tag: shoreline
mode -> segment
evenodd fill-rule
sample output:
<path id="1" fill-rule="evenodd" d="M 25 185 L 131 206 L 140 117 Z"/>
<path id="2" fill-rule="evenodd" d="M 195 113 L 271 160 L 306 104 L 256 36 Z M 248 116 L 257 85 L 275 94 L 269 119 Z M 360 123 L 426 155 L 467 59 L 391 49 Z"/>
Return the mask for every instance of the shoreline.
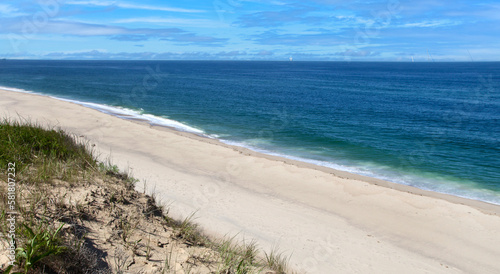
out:
<path id="1" fill-rule="evenodd" d="M 6 87 L 0 87 L 0 91 L 4 91 L 35 95 L 49 98 L 74 104 L 95 110 L 108 115 L 124 120 L 129 121 L 160 130 L 165 130 L 171 133 L 231 149 L 236 150 L 248 156 L 260 157 L 300 167 L 317 170 L 343 178 L 363 181 L 368 183 L 417 195 L 433 197 L 446 200 L 453 203 L 473 206 L 481 210 L 486 213 L 500 215 L 500 204 L 459 196 L 452 194 L 425 189 L 368 176 L 350 172 L 299 160 L 291 159 L 284 156 L 273 155 L 258 151 L 242 146 L 228 144 L 218 139 L 210 137 L 201 133 L 196 133 L 187 131 L 183 131 L 172 126 L 162 125 L 153 125 L 147 120 L 127 114 L 113 113 L 105 111 L 88 105 L 100 105 L 100 104 L 69 99 L 60 98 L 48 95 L 23 90 L 15 88 L 3 89 Z M 116 108 L 110 106 L 102 105 L 111 108 Z"/>
<path id="2" fill-rule="evenodd" d="M 488 214 L 500 215 L 500 205 L 483 201 L 457 196 L 450 194 L 442 193 L 387 181 L 380 179 L 357 174 L 328 167 L 278 156 L 268 154 L 252 150 L 244 147 L 227 144 L 217 139 L 213 139 L 188 132 L 184 132 L 165 126 L 152 126 L 146 121 L 142 121 L 131 119 L 125 119 L 139 124 L 185 137 L 212 144 L 237 151 L 245 155 L 250 156 L 258 157 L 291 165 L 301 168 L 306 168 L 320 171 L 343 179 L 358 180 L 378 186 L 405 192 L 412 194 L 445 200 L 452 203 L 471 206 L 476 208 Z"/>
<path id="3" fill-rule="evenodd" d="M 301 167 L 305 167 L 318 170 L 348 179 L 354 179 L 363 181 L 380 186 L 394 189 L 418 195 L 430 196 L 435 198 L 444 199 L 454 203 L 471 205 L 479 208 L 485 212 L 493 212 L 500 215 L 500 211 L 495 210 L 495 206 L 500 206 L 500 202 L 498 203 L 478 199 L 471 197 L 461 196 L 457 194 L 437 191 L 432 189 L 427 189 L 375 177 L 376 176 L 364 175 L 345 170 L 337 169 L 324 165 L 306 161 L 309 159 L 295 159 L 291 158 L 286 155 L 277 155 L 270 152 L 264 152 L 247 147 L 243 145 L 237 145 L 229 144 L 217 138 L 206 134 L 200 130 L 181 123 L 177 121 L 160 117 L 156 118 L 167 119 L 169 123 L 179 124 L 177 128 L 173 125 L 161 125 L 141 117 L 135 117 L 136 113 L 132 114 L 128 112 L 136 112 L 136 110 L 126 109 L 95 103 L 57 97 L 16 88 L 0 87 L 0 91 L 4 91 L 36 95 L 74 104 L 95 110 L 108 115 L 124 120 L 134 122 L 160 130 L 164 129 L 181 136 L 193 138 L 206 142 L 237 150 L 248 155 L 270 159 L 288 164 L 292 164 Z"/>
<path id="4" fill-rule="evenodd" d="M 44 121 L 79 135 L 83 135 L 96 144 L 101 152 L 110 151 L 113 159 L 117 159 L 121 167 L 128 166 L 133 169 L 133 174 L 143 180 L 148 180 L 148 175 L 161 191 L 173 191 L 165 198 L 174 200 L 187 207 L 205 206 L 218 211 L 209 216 L 204 216 L 200 224 L 213 232 L 225 233 L 244 231 L 246 235 L 257 236 L 259 243 L 293 238 L 295 234 L 293 225 L 281 231 L 274 231 L 283 227 L 290 217 L 297 219 L 297 229 L 302 233 L 298 245 L 303 250 L 292 258 L 292 267 L 300 268 L 308 262 L 315 261 L 319 271 L 339 267 L 338 263 L 320 259 L 317 251 L 322 242 L 330 242 L 337 234 L 328 232 L 333 223 L 339 226 L 339 234 L 344 231 L 349 239 L 340 244 L 351 251 L 347 254 L 363 254 L 372 258 L 371 263 L 378 263 L 379 270 L 393 271 L 411 265 L 414 269 L 440 271 L 476 269 L 466 267 L 467 262 L 450 254 L 439 255 L 451 240 L 454 245 L 467 247 L 468 241 L 460 242 L 459 238 L 466 236 L 480 240 L 477 254 L 466 253 L 478 261 L 474 265 L 485 270 L 500 269 L 500 265 L 489 256 L 481 255 L 478 250 L 489 251 L 493 257 L 499 254 L 499 248 L 486 246 L 500 241 L 495 235 L 494 228 L 500 224 L 500 206 L 484 202 L 420 189 L 276 156 L 256 152 L 246 148 L 229 145 L 217 140 L 129 119 L 122 119 L 90 108 L 41 95 L 1 90 L 3 115 L 9 113 L 13 117 L 12 110 L 23 117 L 29 116 L 33 120 Z M 105 127 L 123 128 L 152 142 L 149 146 L 129 136 L 113 136 L 113 131 Z M 402 260 L 397 264 L 390 265 L 378 256 L 392 254 L 396 251 L 400 252 L 397 257 Z M 485 225 L 490 234 L 480 235 L 474 228 L 480 218 Z M 300 218 L 323 222 L 323 226 L 314 229 Z M 74 113 L 98 119 L 73 123 L 71 118 L 82 118 Z M 453 229 L 458 225 L 450 216 L 466 219 L 467 225 Z M 161 175 L 176 178 L 165 188 Z M 348 257 L 341 261 L 352 267 L 357 258 Z M 362 249 L 352 249 L 347 245 L 353 241 L 361 245 Z M 37 109 L 28 109 L 33 106 L 35 95 L 41 102 Z M 436 243 L 432 242 L 436 235 L 449 237 Z M 235 201 L 224 194 L 240 195 L 241 200 Z M 271 212 L 260 212 L 263 208 L 283 214 L 279 217 Z M 449 265 L 451 269 L 440 269 L 439 261 Z M 253 210 L 256 201 L 262 203 L 260 210 Z M 434 221 L 434 226 L 430 227 L 424 221 Z M 322 246 L 322 250 L 332 250 L 332 246 Z M 489 262 L 487 267 L 478 262 L 485 260 Z M 380 251 L 377 256 L 369 253 L 373 250 Z M 92 128 L 91 123 L 99 123 L 98 128 Z M 164 143 L 162 138 L 168 138 L 172 143 Z M 306 240 L 312 237 L 313 247 Z M 287 243 L 286 248 L 294 247 L 293 243 Z M 269 228 L 272 232 L 264 235 L 264 231 Z M 61 117 L 60 113 L 67 113 L 69 117 Z M 237 206 L 242 200 L 247 206 Z M 249 213 L 260 215 L 252 219 Z M 249 217 L 244 223 L 239 217 Z M 178 214 L 187 212 L 177 208 Z M 173 155 L 164 155 L 158 149 Z M 368 248 L 362 245 L 369 241 Z M 277 208 L 281 204 L 289 207 Z M 159 144 L 168 146 L 160 149 Z M 232 205 L 236 208 L 226 208 Z"/>

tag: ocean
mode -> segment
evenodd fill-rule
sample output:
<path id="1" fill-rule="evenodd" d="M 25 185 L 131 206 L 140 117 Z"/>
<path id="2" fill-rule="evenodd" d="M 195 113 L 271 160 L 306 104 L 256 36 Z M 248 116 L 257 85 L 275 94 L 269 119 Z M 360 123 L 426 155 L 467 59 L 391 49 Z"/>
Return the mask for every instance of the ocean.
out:
<path id="1" fill-rule="evenodd" d="M 341 62 L 187 61 L 73 61 L 7 60 L 0 62 L 0 86 L 5 89 L 36 93 L 76 102 L 125 119 L 138 118 L 147 120 L 152 124 L 172 127 L 264 153 L 285 157 L 428 190 L 500 204 L 500 62 L 441 63 Z"/>

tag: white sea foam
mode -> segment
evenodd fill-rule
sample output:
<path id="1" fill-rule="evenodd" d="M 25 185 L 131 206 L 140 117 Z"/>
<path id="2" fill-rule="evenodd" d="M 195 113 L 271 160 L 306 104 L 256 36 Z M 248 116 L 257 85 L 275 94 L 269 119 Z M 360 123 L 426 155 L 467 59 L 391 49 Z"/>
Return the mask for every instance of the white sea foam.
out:
<path id="1" fill-rule="evenodd" d="M 15 88 L 9 87 L 0 86 L 0 89 L 8 91 L 10 91 L 24 93 L 34 93 L 33 91 L 29 91 L 22 89 Z M 40 95 L 42 95 L 41 93 Z"/>
<path id="2" fill-rule="evenodd" d="M 183 131 L 188 132 L 199 134 L 204 134 L 204 132 L 203 131 L 179 122 L 174 120 L 169 119 L 148 114 L 145 114 L 141 117 L 146 117 L 151 124 L 169 127 L 175 128 L 175 129 Z"/>
<path id="3" fill-rule="evenodd" d="M 142 109 L 140 110 L 135 110 L 126 108 L 94 103 L 64 98 L 38 93 L 32 91 L 28 91 L 21 89 L 6 87 L 0 87 L 0 89 L 16 92 L 25 93 L 35 94 L 45 96 L 59 100 L 73 103 L 97 110 L 106 114 L 112 115 L 124 119 L 134 119 L 141 120 L 147 122 L 152 125 L 168 127 L 173 128 L 180 131 L 192 133 L 205 136 L 210 138 L 210 136 L 204 134 L 202 130 L 195 128 L 177 121 L 169 119 L 165 117 L 156 116 L 151 114 L 144 114 Z"/>
<path id="4" fill-rule="evenodd" d="M 334 169 L 368 177 L 375 178 L 399 184 L 411 186 L 421 189 L 437 192 L 470 199 L 477 200 L 500 205 L 500 193 L 486 189 L 481 189 L 478 185 L 471 182 L 467 183 L 460 183 L 444 178 L 440 178 L 430 175 L 405 173 L 396 171 L 387 166 L 383 166 L 373 163 L 349 163 L 341 164 L 328 161 L 315 160 L 303 157 L 294 156 L 260 148 L 245 142 L 241 142 L 222 140 L 221 141 L 227 144 L 246 148 L 260 153 L 289 159 Z"/>

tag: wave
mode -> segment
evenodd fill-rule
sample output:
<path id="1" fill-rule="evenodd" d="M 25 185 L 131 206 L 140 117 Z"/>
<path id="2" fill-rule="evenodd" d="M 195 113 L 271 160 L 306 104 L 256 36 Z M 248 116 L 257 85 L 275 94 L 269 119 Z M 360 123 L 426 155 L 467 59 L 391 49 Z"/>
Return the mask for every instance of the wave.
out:
<path id="1" fill-rule="evenodd" d="M 129 120 L 137 120 L 149 123 L 151 125 L 172 128 L 179 131 L 192 133 L 210 138 L 213 137 L 208 135 L 202 130 L 168 118 L 145 113 L 143 110 L 137 110 L 116 106 L 111 106 L 103 104 L 93 103 L 58 97 L 32 91 L 22 89 L 0 86 L 0 89 L 16 92 L 34 94 L 45 96 L 62 101 L 74 103 L 86 107 L 94 109 L 106 114 L 115 116 L 116 117 Z"/>
<path id="2" fill-rule="evenodd" d="M 192 133 L 203 136 L 210 137 L 204 133 L 204 131 L 182 123 L 168 118 L 145 113 L 141 110 L 135 110 L 116 106 L 112 106 L 100 104 L 79 101 L 75 100 L 51 97 L 60 100 L 70 102 L 94 109 L 104 113 L 109 114 L 115 116 L 119 118 L 130 120 L 137 120 L 146 122 L 151 125 L 156 126 L 161 126 L 165 127 L 172 128 L 179 131 Z"/>
<path id="3" fill-rule="evenodd" d="M 24 93 L 36 94 L 40 95 L 47 96 L 47 95 L 39 93 L 33 92 L 34 91 L 29 91 L 22 89 L 15 88 L 9 87 L 0 86 L 0 89 L 8 91 Z"/>

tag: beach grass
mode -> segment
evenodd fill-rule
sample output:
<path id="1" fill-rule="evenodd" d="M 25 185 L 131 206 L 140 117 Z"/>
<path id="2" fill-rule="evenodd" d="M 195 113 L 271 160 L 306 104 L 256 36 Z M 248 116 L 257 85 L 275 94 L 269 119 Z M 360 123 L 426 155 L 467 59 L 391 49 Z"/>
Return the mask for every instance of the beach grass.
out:
<path id="1" fill-rule="evenodd" d="M 90 169 L 95 168 L 96 162 L 94 155 L 83 143 L 75 142 L 73 137 L 65 133 L 61 130 L 53 129 L 45 129 L 41 126 L 27 121 L 23 123 L 16 121 L 11 121 L 4 119 L 0 124 L 0 133 L 3 137 L 0 141 L 0 166 L 6 166 L 10 163 L 15 163 L 17 171 L 24 175 L 28 175 L 31 183 L 46 182 L 51 178 L 56 178 L 72 182 L 80 175 L 84 174 Z"/>
<path id="2" fill-rule="evenodd" d="M 236 243 L 235 238 L 216 239 L 206 236 L 194 221 L 195 213 L 180 220 L 172 219 L 163 206 L 159 205 L 154 193 L 150 196 L 135 191 L 134 187 L 138 180 L 121 171 L 109 161 L 99 162 L 91 147 L 82 138 L 68 134 L 60 129 L 44 127 L 26 120 L 22 121 L 3 119 L 0 123 L 0 166 L 4 167 L 0 173 L 0 221 L 1 243 L 8 247 L 10 239 L 5 235 L 15 235 L 15 248 L 13 260 L 0 262 L 5 273 L 123 273 L 142 268 L 161 273 L 191 272 L 204 271 L 210 273 L 286 273 L 286 260 L 275 251 L 260 258 L 256 242 Z M 12 211 L 16 211 L 15 230 L 11 231 L 8 220 Z M 14 196 L 8 197 L 9 182 L 15 182 Z M 104 227 L 103 233 L 93 231 L 92 226 Z M 10 200 L 15 200 L 15 207 L 10 207 Z"/>

